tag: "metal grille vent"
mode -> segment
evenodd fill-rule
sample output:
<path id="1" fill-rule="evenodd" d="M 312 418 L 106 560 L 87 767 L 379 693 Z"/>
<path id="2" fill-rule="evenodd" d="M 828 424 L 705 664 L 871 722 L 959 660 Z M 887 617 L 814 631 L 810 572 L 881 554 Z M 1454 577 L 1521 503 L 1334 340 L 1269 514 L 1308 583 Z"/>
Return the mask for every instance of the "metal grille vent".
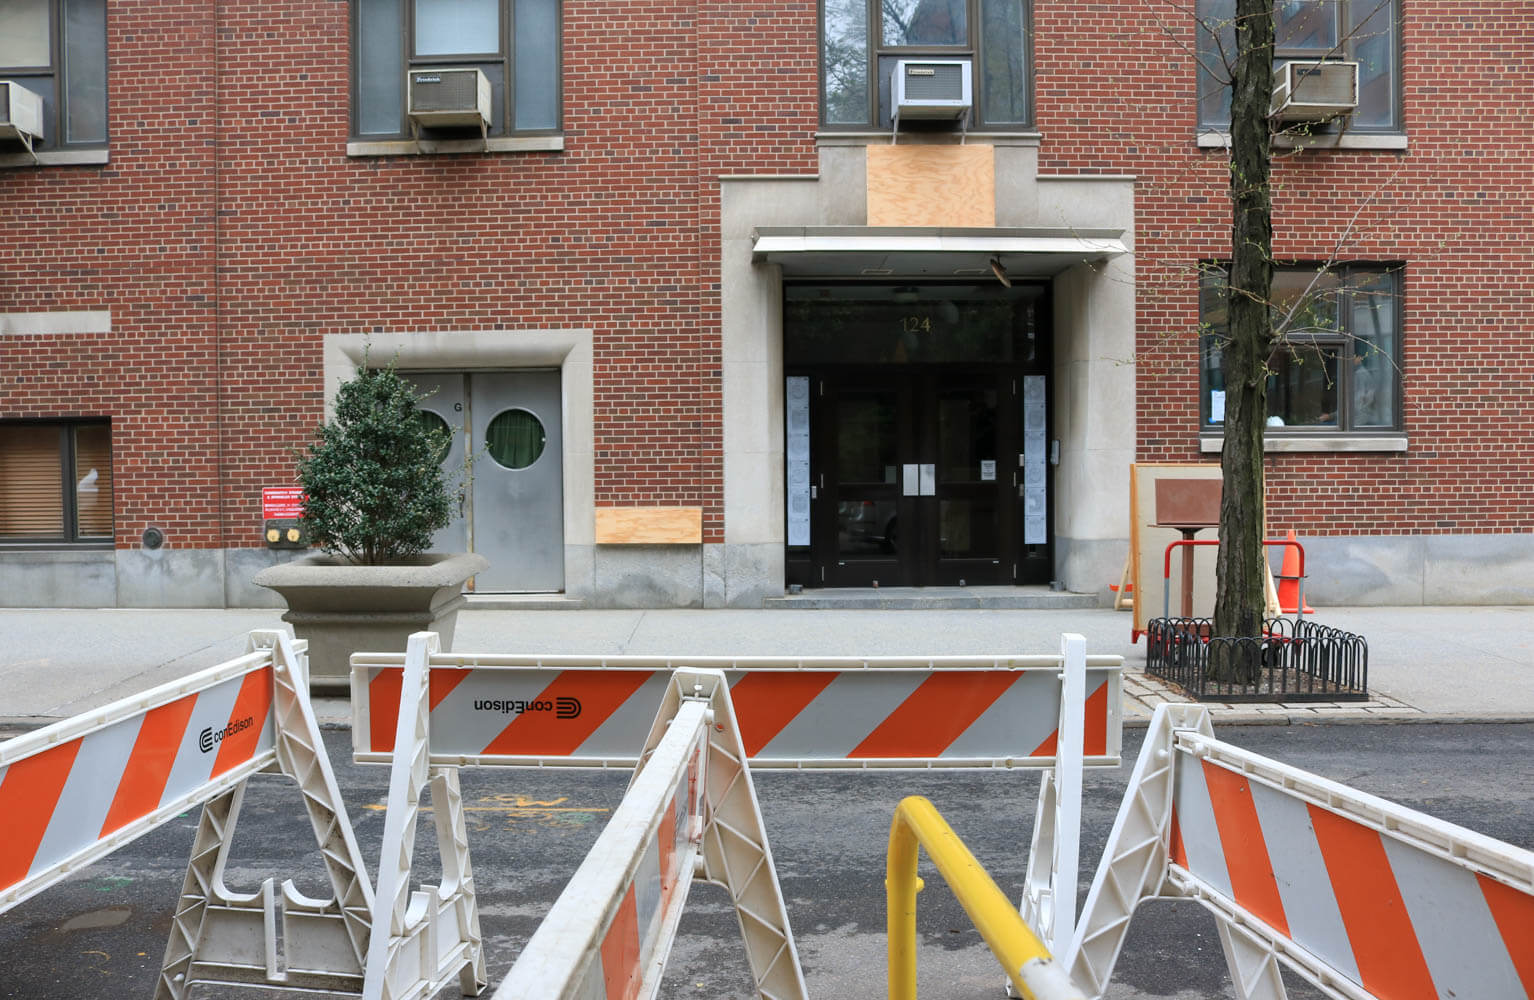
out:
<path id="1" fill-rule="evenodd" d="M 1350 64 L 1328 63 L 1313 63 L 1295 66 L 1291 69 L 1294 91 L 1293 100 L 1298 103 L 1349 105 L 1354 104 L 1354 67 Z"/>
<path id="2" fill-rule="evenodd" d="M 411 109 L 415 112 L 458 111 L 477 108 L 477 70 L 443 70 L 417 71 L 411 73 Z"/>
<path id="3" fill-rule="evenodd" d="M 905 97 L 909 100 L 935 100 L 954 101 L 964 99 L 964 65 L 957 63 L 909 64 L 905 65 Z"/>

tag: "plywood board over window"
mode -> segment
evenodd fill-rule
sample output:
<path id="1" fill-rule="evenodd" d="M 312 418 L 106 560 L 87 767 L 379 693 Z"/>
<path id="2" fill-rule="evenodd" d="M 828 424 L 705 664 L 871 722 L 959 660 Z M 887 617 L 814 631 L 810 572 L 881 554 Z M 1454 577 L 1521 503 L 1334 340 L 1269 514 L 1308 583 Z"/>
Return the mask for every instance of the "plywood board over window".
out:
<path id="1" fill-rule="evenodd" d="M 995 224 L 995 176 L 993 147 L 986 145 L 871 145 L 867 147 L 866 176 L 868 226 L 884 227 L 994 228 Z"/>
<path id="2" fill-rule="evenodd" d="M 701 507 L 610 507 L 596 509 L 595 540 L 598 544 L 700 544 L 702 540 L 701 521 Z"/>

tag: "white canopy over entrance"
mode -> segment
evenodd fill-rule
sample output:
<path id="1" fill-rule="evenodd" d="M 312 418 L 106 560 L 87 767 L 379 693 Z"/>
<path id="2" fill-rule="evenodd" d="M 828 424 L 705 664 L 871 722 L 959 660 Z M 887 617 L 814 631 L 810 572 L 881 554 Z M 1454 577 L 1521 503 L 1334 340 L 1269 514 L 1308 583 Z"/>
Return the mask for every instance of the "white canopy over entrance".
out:
<path id="1" fill-rule="evenodd" d="M 896 228 L 874 227 L 765 227 L 752 230 L 753 259 L 779 264 L 785 277 L 839 277 L 961 279 L 994 274 L 993 260 L 1008 278 L 1054 276 L 1078 264 L 1103 261 L 1129 252 L 1121 230 Z"/>

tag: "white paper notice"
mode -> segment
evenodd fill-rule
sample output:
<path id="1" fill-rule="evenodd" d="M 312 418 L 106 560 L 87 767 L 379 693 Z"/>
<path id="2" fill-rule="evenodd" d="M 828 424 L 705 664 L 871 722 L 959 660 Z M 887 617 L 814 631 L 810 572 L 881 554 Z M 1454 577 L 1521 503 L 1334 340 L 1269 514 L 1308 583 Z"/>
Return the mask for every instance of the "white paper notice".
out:
<path id="1" fill-rule="evenodd" d="M 1225 415 L 1225 392 L 1221 390 L 1210 390 L 1210 423 L 1222 423 Z"/>
<path id="2" fill-rule="evenodd" d="M 996 479 L 996 460 L 981 460 L 980 465 L 980 480 L 988 482 Z"/>
<path id="3" fill-rule="evenodd" d="M 786 406 L 787 524 L 788 546 L 810 545 L 811 482 L 810 471 L 810 422 L 809 418 L 810 380 L 808 376 L 793 376 L 786 379 Z"/>
<path id="4" fill-rule="evenodd" d="M 1031 545 L 1048 543 L 1047 490 L 1047 435 L 1045 378 L 1041 376 L 1025 376 L 1023 406 L 1024 428 L 1024 449 L 1023 472 L 1025 508 L 1024 527 L 1024 543 Z"/>

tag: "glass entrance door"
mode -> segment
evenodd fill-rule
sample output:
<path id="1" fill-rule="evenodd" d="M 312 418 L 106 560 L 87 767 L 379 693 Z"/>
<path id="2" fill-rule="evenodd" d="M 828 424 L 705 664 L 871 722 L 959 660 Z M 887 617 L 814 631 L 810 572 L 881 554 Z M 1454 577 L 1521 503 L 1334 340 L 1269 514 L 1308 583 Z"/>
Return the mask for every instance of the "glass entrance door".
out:
<path id="1" fill-rule="evenodd" d="M 929 445 L 924 451 L 935 460 L 934 492 L 926 516 L 935 522 L 930 580 L 940 585 L 1011 583 L 1010 539 L 1015 527 L 1015 507 L 1009 487 L 1015 471 L 1016 448 L 1012 443 L 1016 422 L 1001 419 L 1003 387 L 997 374 L 935 376 L 925 380 Z"/>
<path id="2" fill-rule="evenodd" d="M 858 281 L 788 284 L 784 296 L 785 439 L 785 582 L 813 587 L 1037 584 L 1052 579 L 1053 557 L 1050 529 L 1051 465 L 1048 447 L 1049 299 L 1047 286 L 1037 283 L 1006 287 L 988 279 L 977 283 L 883 284 Z"/>
<path id="3" fill-rule="evenodd" d="M 812 449 L 812 469 L 822 463 L 825 486 L 824 500 L 812 505 L 812 531 L 819 535 L 815 549 L 824 554 L 824 580 L 829 586 L 909 586 L 918 584 L 913 544 L 902 532 L 916 521 L 915 498 L 904 489 L 904 465 L 911 457 L 915 438 L 911 388 L 903 379 L 847 377 L 834 382 L 818 448 Z"/>
<path id="4" fill-rule="evenodd" d="M 816 497 L 811 506 L 812 556 L 818 581 L 827 586 L 993 585 L 1013 582 L 1018 514 L 1015 485 L 1018 470 L 1017 421 L 1012 377 L 1005 372 L 912 370 L 906 367 L 822 374 L 815 379 L 818 405 L 810 464 Z"/>

